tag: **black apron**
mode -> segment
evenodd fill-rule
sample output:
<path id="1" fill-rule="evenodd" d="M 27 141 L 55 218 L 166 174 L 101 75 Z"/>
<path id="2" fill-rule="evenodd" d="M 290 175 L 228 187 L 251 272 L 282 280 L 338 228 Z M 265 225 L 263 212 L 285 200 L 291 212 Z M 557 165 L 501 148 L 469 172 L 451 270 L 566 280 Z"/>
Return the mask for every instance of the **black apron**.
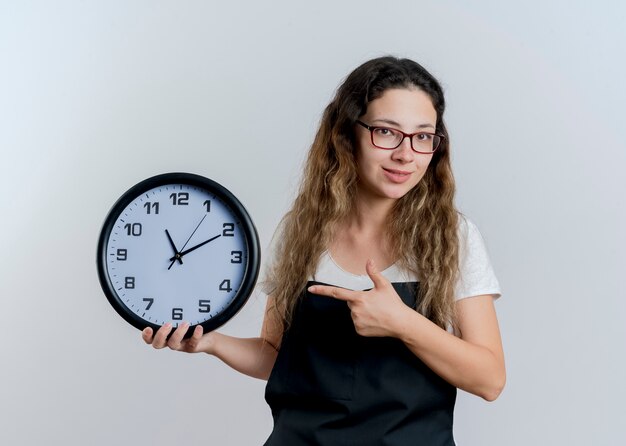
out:
<path id="1" fill-rule="evenodd" d="M 456 389 L 433 372 L 397 338 L 360 337 L 356 332 L 346 303 L 329 297 L 315 295 L 305 291 L 298 304 L 291 327 L 283 336 L 281 347 L 266 387 L 265 398 L 271 408 L 275 427 L 264 446 L 343 446 L 347 445 L 434 446 L 454 446 L 452 427 Z M 406 305 L 415 308 L 418 282 L 392 284 Z M 307 286 L 318 282 L 308 282 Z"/>

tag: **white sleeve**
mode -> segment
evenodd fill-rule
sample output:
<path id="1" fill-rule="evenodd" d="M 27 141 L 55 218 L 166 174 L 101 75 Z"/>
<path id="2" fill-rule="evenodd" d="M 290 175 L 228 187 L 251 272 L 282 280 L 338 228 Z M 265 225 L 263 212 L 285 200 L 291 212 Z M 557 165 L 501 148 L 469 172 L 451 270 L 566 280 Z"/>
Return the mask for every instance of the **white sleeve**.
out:
<path id="1" fill-rule="evenodd" d="M 459 266 L 460 274 L 455 289 L 455 299 L 457 300 L 468 297 L 490 294 L 495 298 L 500 297 L 501 293 L 500 286 L 490 261 L 484 241 L 476 225 L 464 216 L 460 215 L 459 228 Z"/>

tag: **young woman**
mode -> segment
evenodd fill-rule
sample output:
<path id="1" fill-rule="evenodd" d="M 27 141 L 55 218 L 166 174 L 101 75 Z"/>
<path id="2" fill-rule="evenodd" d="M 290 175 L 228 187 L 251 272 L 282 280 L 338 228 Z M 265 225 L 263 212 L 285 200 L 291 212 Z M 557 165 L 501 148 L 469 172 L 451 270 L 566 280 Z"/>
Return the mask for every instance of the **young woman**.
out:
<path id="1" fill-rule="evenodd" d="M 452 422 L 457 387 L 491 401 L 497 398 L 505 383 L 504 358 L 493 300 L 501 294 L 478 229 L 454 208 L 454 182 L 451 170 L 448 134 L 443 120 L 444 98 L 440 85 L 422 66 L 410 60 L 385 57 L 368 61 L 350 73 L 326 109 L 307 159 L 300 193 L 274 236 L 268 268 L 260 286 L 269 295 L 261 337 L 250 339 L 233 338 L 216 332 L 204 334 L 199 326 L 188 341 L 182 338 L 189 325 L 183 324 L 167 339 L 172 327 L 168 323 L 155 334 L 147 328 L 142 337 L 154 347 L 213 354 L 241 373 L 267 380 L 266 397 L 274 418 L 274 429 L 265 445 L 454 445 Z"/>

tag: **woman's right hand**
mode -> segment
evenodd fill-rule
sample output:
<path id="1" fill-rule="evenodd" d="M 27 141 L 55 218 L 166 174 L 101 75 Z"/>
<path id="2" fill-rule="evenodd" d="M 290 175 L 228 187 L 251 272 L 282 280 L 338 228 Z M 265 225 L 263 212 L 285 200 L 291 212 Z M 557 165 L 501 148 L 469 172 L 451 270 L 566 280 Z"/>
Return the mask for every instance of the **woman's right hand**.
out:
<path id="1" fill-rule="evenodd" d="M 154 332 L 152 328 L 145 328 L 142 332 L 142 337 L 146 343 L 151 345 L 156 349 L 162 349 L 168 347 L 173 350 L 192 353 L 204 352 L 214 356 L 235 370 L 249 376 L 265 380 L 269 378 L 278 354 L 278 350 L 282 337 L 282 324 L 275 322 L 276 318 L 271 310 L 272 297 L 268 296 L 261 336 L 252 338 L 238 338 L 214 331 L 203 334 L 203 326 L 196 326 L 190 338 L 184 339 L 184 335 L 188 331 L 190 324 L 183 323 L 174 331 L 171 323 L 167 323 Z"/>
<path id="2" fill-rule="evenodd" d="M 166 323 L 154 334 L 153 329 L 149 327 L 145 328 L 142 332 L 142 338 L 146 343 L 151 345 L 156 349 L 161 349 L 167 347 L 173 350 L 191 353 L 204 352 L 209 354 L 213 353 L 215 337 L 215 332 L 210 332 L 203 335 L 203 326 L 196 326 L 191 337 L 183 340 L 184 335 L 190 327 L 189 323 L 184 322 L 168 337 L 172 329 L 172 323 Z"/>

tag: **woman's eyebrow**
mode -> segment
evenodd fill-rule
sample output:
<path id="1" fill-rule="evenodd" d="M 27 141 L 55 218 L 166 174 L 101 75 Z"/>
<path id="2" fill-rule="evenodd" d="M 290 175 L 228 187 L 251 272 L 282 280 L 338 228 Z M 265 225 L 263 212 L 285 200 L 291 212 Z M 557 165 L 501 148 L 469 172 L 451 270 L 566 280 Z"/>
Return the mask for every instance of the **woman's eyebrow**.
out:
<path id="1" fill-rule="evenodd" d="M 371 122 L 374 123 L 378 122 L 383 123 L 399 128 L 400 124 L 397 122 L 393 120 L 384 118 L 379 118 L 381 119 L 375 119 Z M 435 129 L 434 125 L 428 123 L 424 123 L 417 126 L 418 129 L 425 128 L 430 128 Z"/>

